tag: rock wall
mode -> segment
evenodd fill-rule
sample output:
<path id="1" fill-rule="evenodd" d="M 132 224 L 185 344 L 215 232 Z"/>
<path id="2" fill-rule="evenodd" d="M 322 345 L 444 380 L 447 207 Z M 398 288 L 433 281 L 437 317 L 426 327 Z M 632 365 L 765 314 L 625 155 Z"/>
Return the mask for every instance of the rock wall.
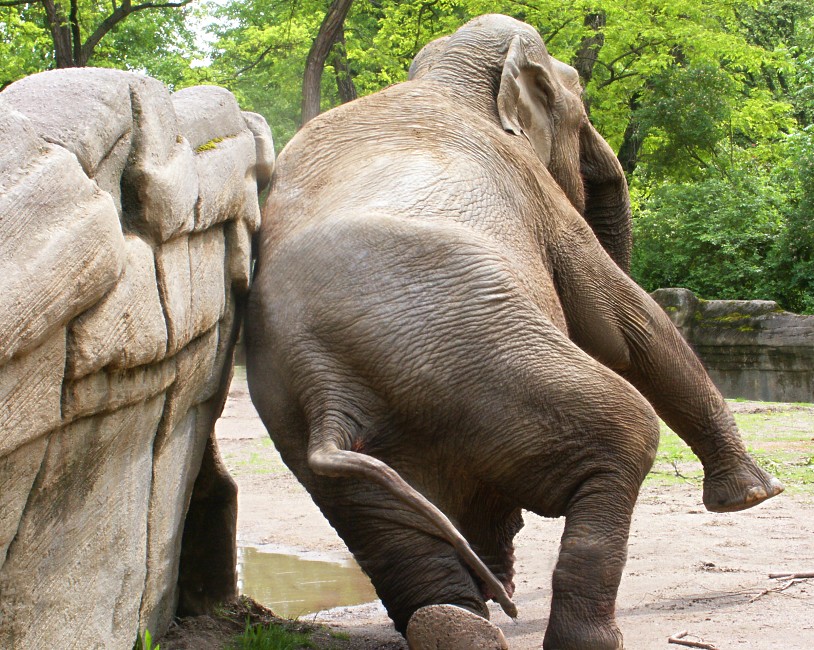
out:
<path id="1" fill-rule="evenodd" d="M 159 634 L 168 626 L 179 602 L 191 613 L 235 593 L 235 548 L 236 488 L 219 460 L 213 432 L 231 376 L 232 358 L 251 269 L 251 235 L 259 226 L 258 190 L 269 182 L 274 157 L 270 130 L 261 116 L 241 112 L 229 91 L 209 85 L 171 94 L 160 82 L 135 74 L 101 68 L 45 72 L 16 82 L 0 93 L 0 647 L 20 650 L 50 648 L 131 648 L 140 628 Z"/>
<path id="2" fill-rule="evenodd" d="M 686 289 L 659 289 L 652 294 L 700 357 L 716 385 L 725 397 L 738 397 L 757 400 L 791 402 L 814 402 L 814 316 L 804 316 L 782 311 L 774 301 L 702 300 Z"/>

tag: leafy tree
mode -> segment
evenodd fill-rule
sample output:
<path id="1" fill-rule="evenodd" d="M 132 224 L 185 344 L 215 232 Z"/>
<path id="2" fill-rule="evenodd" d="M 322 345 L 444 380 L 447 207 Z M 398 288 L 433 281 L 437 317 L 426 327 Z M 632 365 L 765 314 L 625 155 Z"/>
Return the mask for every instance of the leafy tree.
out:
<path id="1" fill-rule="evenodd" d="M 787 217 L 784 231 L 767 261 L 767 268 L 771 269 L 774 279 L 774 294 L 782 305 L 790 310 L 805 313 L 814 313 L 814 126 L 809 126 L 789 139 L 791 170 L 784 170 L 786 175 L 795 183 L 789 194 L 792 198 L 793 207 Z"/>
<path id="2" fill-rule="evenodd" d="M 669 286 L 686 287 L 706 298 L 775 298 L 774 281 L 765 262 L 774 249 L 784 227 L 784 211 L 788 208 L 780 191 L 763 174 L 753 174 L 741 169 L 731 171 L 729 177 L 711 176 L 699 182 L 664 184 L 655 189 L 646 205 L 639 210 L 634 221 L 634 246 L 631 268 L 632 274 L 647 291 Z"/>
<path id="3" fill-rule="evenodd" d="M 114 1 L 109 5 L 98 0 L 70 0 L 67 6 L 53 0 L 0 0 L 0 49 L 11 56 L 0 59 L 0 79 L 4 85 L 27 74 L 51 68 L 79 67 L 92 64 L 143 70 L 160 77 L 163 73 L 180 80 L 183 56 L 192 50 L 193 32 L 184 25 L 185 15 L 177 10 L 189 4 L 191 0 L 134 3 L 130 0 Z"/>

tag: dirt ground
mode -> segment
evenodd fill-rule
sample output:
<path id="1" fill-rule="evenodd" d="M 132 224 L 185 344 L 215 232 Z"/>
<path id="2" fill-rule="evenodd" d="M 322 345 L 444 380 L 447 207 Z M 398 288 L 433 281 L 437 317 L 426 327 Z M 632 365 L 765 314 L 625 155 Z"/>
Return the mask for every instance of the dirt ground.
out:
<path id="1" fill-rule="evenodd" d="M 702 507 L 700 486 L 693 481 L 671 485 L 644 484 L 634 516 L 627 563 L 617 602 L 617 617 L 628 649 L 679 648 L 668 644 L 669 636 L 687 632 L 685 639 L 710 643 L 722 650 L 811 650 L 814 646 L 814 580 L 786 581 L 768 578 L 770 573 L 814 572 L 814 497 L 811 492 L 783 495 L 751 510 L 729 514 L 710 514 Z M 243 376 L 238 372 L 217 430 L 221 452 L 239 484 L 239 539 L 242 544 L 273 545 L 289 552 L 339 560 L 349 556 L 343 544 L 304 491 L 282 465 L 252 407 Z M 516 602 L 520 617 L 514 622 L 492 605 L 492 620 L 502 628 L 512 650 L 541 648 L 550 602 L 550 580 L 564 521 L 543 519 L 526 512 L 524 528 L 516 538 Z M 335 637 L 329 646 L 364 650 L 406 648 L 378 602 L 309 614 L 302 619 L 329 626 L 344 641 L 338 646 Z M 759 404 L 733 404 L 733 409 L 755 412 Z M 167 650 L 184 645 L 161 644 Z"/>

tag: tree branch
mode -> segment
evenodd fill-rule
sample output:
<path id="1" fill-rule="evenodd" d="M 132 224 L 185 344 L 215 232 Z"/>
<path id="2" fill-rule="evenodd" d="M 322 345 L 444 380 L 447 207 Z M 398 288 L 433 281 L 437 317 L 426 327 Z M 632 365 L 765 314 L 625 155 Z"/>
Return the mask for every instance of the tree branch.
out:
<path id="1" fill-rule="evenodd" d="M 76 65 L 72 55 L 71 38 L 67 20 L 65 17 L 61 6 L 52 0 L 40 0 L 45 12 L 49 30 L 54 44 L 55 60 L 57 68 L 67 68 Z"/>
<path id="2" fill-rule="evenodd" d="M 24 5 L 26 4 L 30 4 L 32 0 L 0 0 L 0 7 L 7 7 Z"/>
<path id="3" fill-rule="evenodd" d="M 94 31 L 82 46 L 80 59 L 77 61 L 77 65 L 84 66 L 92 55 L 95 48 L 104 36 L 108 33 L 119 23 L 131 14 L 140 11 L 149 9 L 178 8 L 188 5 L 192 0 L 181 0 L 178 2 L 164 2 L 160 3 L 152 2 L 143 3 L 138 5 L 132 5 L 130 0 L 124 0 Z"/>
<path id="4" fill-rule="evenodd" d="M 78 61 L 81 55 L 81 33 L 78 15 L 78 0 L 70 0 L 71 9 L 69 18 L 72 38 L 72 49 L 74 62 Z"/>
<path id="5" fill-rule="evenodd" d="M 325 62 L 332 48 L 342 34 L 343 24 L 353 0 L 334 0 L 329 7 L 321 26 L 307 57 L 302 89 L 302 114 L 301 119 L 303 125 L 320 113 L 320 84 Z"/>
<path id="6" fill-rule="evenodd" d="M 274 49 L 275 45 L 272 44 L 260 53 L 256 59 L 250 63 L 236 71 L 233 78 L 236 78 L 240 75 L 251 70 L 261 63 L 270 52 Z"/>

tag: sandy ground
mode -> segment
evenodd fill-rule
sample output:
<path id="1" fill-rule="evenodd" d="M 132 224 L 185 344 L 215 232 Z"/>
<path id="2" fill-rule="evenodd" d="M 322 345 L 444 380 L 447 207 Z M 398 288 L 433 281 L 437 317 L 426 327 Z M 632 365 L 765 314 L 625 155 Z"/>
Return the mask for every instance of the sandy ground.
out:
<path id="1" fill-rule="evenodd" d="M 712 643 L 718 649 L 807 650 L 814 648 L 814 579 L 789 583 L 768 578 L 770 572 L 814 572 L 814 496 L 785 494 L 746 512 L 716 515 L 703 510 L 699 485 L 686 483 L 668 486 L 644 486 L 635 512 L 627 563 L 617 603 L 617 616 L 628 649 L 678 648 L 667 643 L 670 636 L 687 631 L 686 639 Z M 270 544 L 290 552 L 340 560 L 348 556 L 344 545 L 266 441 L 266 434 L 249 400 L 244 378 L 238 372 L 217 430 L 221 452 L 239 484 L 239 540 L 244 544 Z M 550 576 L 556 559 L 563 520 L 546 520 L 526 512 L 524 528 L 516 539 L 516 603 L 520 613 L 515 623 L 492 605 L 492 620 L 502 628 L 512 650 L 541 648 L 550 602 Z M 371 650 L 378 648 L 406 648 L 378 602 L 314 613 L 302 618 L 326 624 L 350 636 L 350 647 Z"/>

